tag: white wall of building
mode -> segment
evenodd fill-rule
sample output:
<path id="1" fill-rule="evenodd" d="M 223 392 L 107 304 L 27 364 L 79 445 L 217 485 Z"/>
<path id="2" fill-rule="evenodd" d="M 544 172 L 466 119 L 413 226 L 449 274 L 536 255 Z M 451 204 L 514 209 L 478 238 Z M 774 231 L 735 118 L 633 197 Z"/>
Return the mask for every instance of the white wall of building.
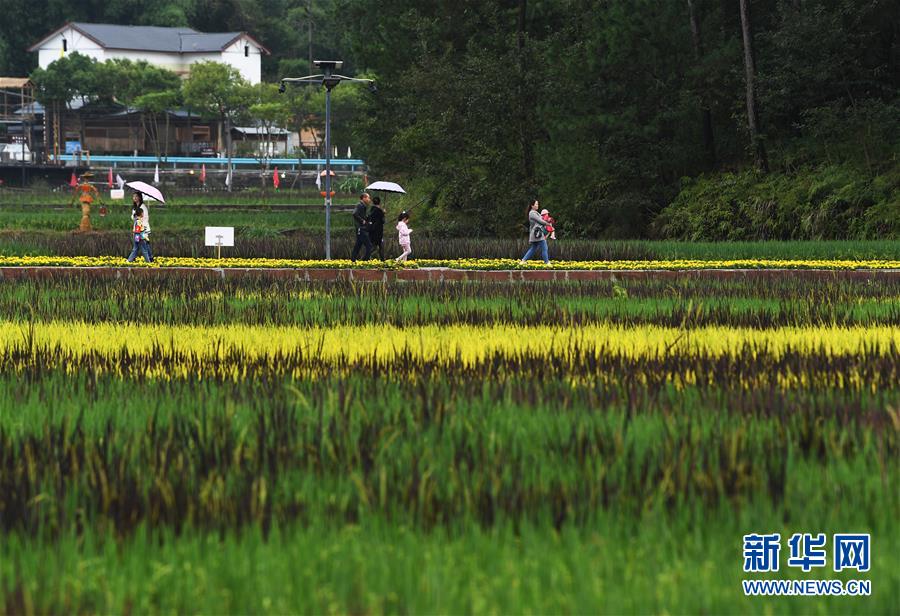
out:
<path id="1" fill-rule="evenodd" d="M 112 49 L 105 49 L 72 28 L 67 28 L 43 44 L 39 49 L 39 67 L 44 68 L 64 55 L 77 52 L 102 62 L 109 59 L 120 58 L 134 61 L 145 60 L 154 65 L 171 70 L 183 76 L 188 74 L 192 63 L 203 61 L 212 61 L 224 63 L 236 68 L 245 79 L 253 85 L 261 81 L 261 49 L 246 37 L 242 37 L 222 52 L 181 54 Z M 62 52 L 64 38 L 67 42 L 67 50 Z M 248 49 L 245 57 L 245 45 Z"/>
<path id="2" fill-rule="evenodd" d="M 39 56 L 38 60 L 40 68 L 45 69 L 53 62 L 66 55 L 76 52 L 96 59 L 101 62 L 107 60 L 106 51 L 95 42 L 73 28 L 69 27 L 45 42 L 38 50 Z M 63 51 L 63 39 L 66 39 L 66 50 Z"/>
<path id="3" fill-rule="evenodd" d="M 219 61 L 230 65 L 237 69 L 246 80 L 252 84 L 260 83 L 261 79 L 261 50 L 252 42 L 247 38 L 242 36 L 229 47 L 226 48 L 219 56 Z"/>

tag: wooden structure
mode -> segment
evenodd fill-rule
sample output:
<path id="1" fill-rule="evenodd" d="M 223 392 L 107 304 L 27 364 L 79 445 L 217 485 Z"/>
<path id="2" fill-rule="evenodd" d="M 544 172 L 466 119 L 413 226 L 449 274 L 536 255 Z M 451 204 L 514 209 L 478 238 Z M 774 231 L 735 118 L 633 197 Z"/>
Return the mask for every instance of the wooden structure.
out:
<path id="1" fill-rule="evenodd" d="M 20 147 L 18 158 L 22 163 L 34 161 L 34 133 L 35 123 L 43 120 L 36 118 L 35 111 L 34 86 L 30 79 L 23 77 L 0 77 L 0 142 L 23 144 L 15 147 Z"/>
<path id="2" fill-rule="evenodd" d="M 28 78 L 22 77 L 0 77 L 0 121 L 7 123 L 19 123 L 27 119 L 33 120 L 33 117 L 26 118 L 27 112 L 34 100 L 34 86 Z M 16 113 L 22 111 L 26 113 Z"/>

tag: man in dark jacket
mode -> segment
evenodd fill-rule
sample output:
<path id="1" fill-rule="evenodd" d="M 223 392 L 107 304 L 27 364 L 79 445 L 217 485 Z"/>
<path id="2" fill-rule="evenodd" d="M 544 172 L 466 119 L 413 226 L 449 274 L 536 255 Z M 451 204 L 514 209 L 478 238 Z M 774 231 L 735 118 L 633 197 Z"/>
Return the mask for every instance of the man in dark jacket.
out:
<path id="1" fill-rule="evenodd" d="M 367 212 L 367 207 L 371 202 L 370 196 L 365 192 L 360 196 L 360 200 L 355 209 L 353 215 L 354 222 L 356 227 L 356 243 L 351 254 L 351 261 L 355 262 L 361 247 L 365 246 L 365 254 L 362 260 L 369 260 L 372 250 L 372 244 L 369 235 Z"/>
<path id="2" fill-rule="evenodd" d="M 381 204 L 380 197 L 377 196 L 372 199 L 372 207 L 369 213 L 368 219 L 369 223 L 368 228 L 369 235 L 373 248 L 377 248 L 381 260 L 384 261 L 383 242 L 383 235 L 385 216 L 385 212 Z"/>

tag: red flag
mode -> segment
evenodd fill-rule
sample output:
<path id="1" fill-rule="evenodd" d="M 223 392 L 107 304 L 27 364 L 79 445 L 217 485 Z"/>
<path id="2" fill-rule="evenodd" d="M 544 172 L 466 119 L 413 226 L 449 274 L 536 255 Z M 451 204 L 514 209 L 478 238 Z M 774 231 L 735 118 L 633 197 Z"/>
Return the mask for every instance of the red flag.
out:
<path id="1" fill-rule="evenodd" d="M 108 175 L 108 185 L 110 189 L 112 189 L 114 180 L 113 177 L 113 173 L 112 168 L 109 168 Z"/>
<path id="2" fill-rule="evenodd" d="M 280 183 L 278 170 L 277 165 L 274 170 L 273 181 L 273 182 L 275 189 L 278 189 Z"/>
<path id="3" fill-rule="evenodd" d="M 203 164 L 201 170 L 200 179 L 201 183 L 205 184 L 206 180 L 206 171 L 205 164 Z"/>
<path id="4" fill-rule="evenodd" d="M 69 183 L 70 187 L 76 187 L 78 184 L 76 176 L 74 172 L 73 172 L 70 179 Z"/>

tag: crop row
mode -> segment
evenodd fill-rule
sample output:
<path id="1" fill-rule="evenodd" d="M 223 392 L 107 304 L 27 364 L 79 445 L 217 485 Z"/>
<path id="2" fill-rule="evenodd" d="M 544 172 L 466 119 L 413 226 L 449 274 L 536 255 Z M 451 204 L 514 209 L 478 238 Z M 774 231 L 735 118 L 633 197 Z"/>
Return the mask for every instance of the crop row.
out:
<path id="1" fill-rule="evenodd" d="M 737 594 L 742 577 L 734 540 L 750 526 L 790 530 L 814 527 L 828 533 L 856 526 L 860 519 L 850 507 L 832 507 L 826 524 L 821 512 L 796 507 L 787 520 L 776 513 L 756 510 L 710 516 L 699 523 L 691 518 L 673 520 L 648 514 L 632 519 L 597 514 L 599 521 L 586 529 L 568 525 L 558 532 L 536 524 L 497 524 L 488 529 L 470 528 L 464 533 L 423 531 L 372 517 L 339 529 L 327 524 L 277 526 L 266 533 L 255 527 L 227 533 L 142 528 L 124 540 L 89 531 L 64 536 L 55 543 L 14 534 L 5 538 L 0 578 L 8 580 L 6 594 L 0 584 L 0 610 L 7 614 L 110 613 L 121 614 L 190 613 L 243 614 L 429 614 L 433 613 L 646 614 L 654 613 L 723 614 L 749 602 Z M 900 600 L 900 573 L 895 565 L 900 542 L 888 519 L 871 528 L 879 540 L 871 555 L 871 571 L 865 575 L 875 591 L 871 597 L 769 597 L 764 606 L 777 614 L 842 613 L 851 602 L 865 601 L 866 613 L 889 615 Z M 810 574 L 782 566 L 781 577 L 809 580 Z M 855 572 L 828 575 L 846 581 Z M 688 570 L 691 584 L 684 582 Z"/>
<path id="2" fill-rule="evenodd" d="M 9 380 L 0 381 L 0 395 L 7 400 L 22 395 L 17 416 L 0 422 L 0 493 L 4 494 L 3 530 L 39 535 L 68 532 L 78 524 L 127 532 L 144 523 L 154 526 L 222 529 L 321 520 L 347 523 L 375 514 L 426 528 L 522 520 L 555 525 L 588 523 L 598 511 L 634 516 L 648 510 L 695 512 L 768 503 L 825 508 L 836 491 L 875 521 L 898 507 L 898 492 L 886 488 L 900 481 L 898 416 L 883 406 L 895 397 L 819 392 L 742 391 L 662 388 L 653 393 L 618 385 L 598 394 L 589 388 L 531 388 L 532 399 L 519 402 L 529 383 L 527 378 L 487 386 L 474 377 L 461 387 L 439 380 L 406 384 L 382 383 L 368 376 L 219 387 L 202 381 L 173 384 L 72 376 L 59 370 L 27 388 Z M 54 413 L 41 423 L 42 400 L 56 400 Z"/>
<path id="3" fill-rule="evenodd" d="M 415 260 L 400 264 L 392 260 L 384 261 L 373 260 L 353 262 L 345 259 L 326 260 L 304 259 L 178 257 L 158 257 L 151 263 L 139 261 L 126 264 L 131 267 L 164 268 L 172 267 L 187 268 L 240 268 L 351 269 L 444 268 L 463 270 L 505 270 L 530 269 L 612 271 L 731 269 L 804 269 L 827 270 L 900 270 L 900 260 L 851 260 L 839 259 L 817 260 L 775 260 L 757 259 L 735 260 L 680 260 L 554 261 L 547 265 L 537 260 L 523 263 L 516 259 L 479 259 Z M 0 256 L 0 267 L 28 267 L 51 266 L 74 267 L 105 267 L 126 265 L 123 256 Z"/>
<path id="4" fill-rule="evenodd" d="M 710 281 L 705 279 L 577 282 L 552 284 L 454 283 L 420 282 L 359 285 L 351 282 L 311 283 L 290 280 L 268 281 L 250 278 L 215 280 L 194 275 L 183 278 L 148 279 L 136 285 L 133 281 L 103 279 L 88 281 L 69 278 L 21 281 L 14 285 L 0 285 L 0 312 L 10 321 L 82 320 L 88 322 L 139 322 L 145 324 L 209 325 L 224 324 L 319 326 L 375 323 L 402 326 L 435 324 L 488 325 L 499 324 L 580 326 L 601 321 L 623 325 L 651 324 L 672 327 L 693 327 L 715 325 L 760 328 L 811 325 L 900 325 L 900 281 L 829 281 L 779 280 Z"/>
<path id="5" fill-rule="evenodd" d="M 834 356 L 876 357 L 900 353 L 900 329 L 892 327 L 785 327 L 770 331 L 731 327 L 668 328 L 649 325 L 628 327 L 611 324 L 594 324 L 576 328 L 557 325 L 527 327 L 513 324 L 499 324 L 490 326 L 432 325 L 405 327 L 378 324 L 326 327 L 299 327 L 239 325 L 195 326 L 68 322 L 27 323 L 0 321 L 0 346 L 7 348 L 46 348 L 69 355 L 98 354 L 123 351 L 134 355 L 169 351 L 213 361 L 235 352 L 250 358 L 276 358 L 294 354 L 329 362 L 354 361 L 359 358 L 392 361 L 399 356 L 417 360 L 454 360 L 467 364 L 500 354 L 513 358 L 526 355 L 576 358 L 584 353 L 632 358 L 703 355 L 717 357 L 746 352 L 769 355 L 777 359 L 789 352 Z"/>
<path id="6" fill-rule="evenodd" d="M 796 259 L 897 260 L 900 256 L 900 241 L 847 242 L 732 242 L 598 241 L 564 238 L 550 245 L 550 259 L 569 261 L 650 260 L 690 259 L 709 260 L 752 259 Z M 252 221 L 236 224 L 236 245 L 227 249 L 229 256 L 244 258 L 260 257 L 280 259 L 317 259 L 323 256 L 323 234 L 316 229 L 322 220 L 291 214 L 288 221 L 280 214 L 273 223 L 255 224 L 261 217 L 270 220 L 269 214 L 252 214 Z M 126 224 L 118 226 L 122 231 L 79 234 L 44 231 L 24 231 L 11 219 L 6 225 L 0 219 L 0 254 L 80 256 L 126 255 L 130 249 Z M 523 227 L 522 239 L 469 238 L 453 238 L 430 236 L 419 228 L 413 241 L 414 257 L 433 259 L 518 258 L 527 249 Z M 164 212 L 157 211 L 154 217 L 154 250 L 159 255 L 178 257 L 212 256 L 214 249 L 204 246 L 202 230 L 186 232 L 177 224 L 166 228 Z M 355 241 L 352 230 L 335 230 L 332 239 L 332 254 L 344 258 L 349 257 Z M 388 254 L 400 254 L 395 235 L 390 232 L 385 239 Z M 78 218 L 70 218 L 65 228 L 75 228 Z M 230 225 L 214 212 L 218 225 Z M 42 223 L 39 227 L 46 230 L 54 226 Z"/>
<path id="7" fill-rule="evenodd" d="M 558 281 L 551 285 L 540 282 L 525 282 L 514 286 L 486 281 L 471 281 L 464 285 L 435 281 L 422 281 L 361 285 L 342 279 L 325 282 L 247 277 L 213 279 L 195 272 L 185 272 L 183 277 L 162 279 L 148 278 L 137 288 L 132 283 L 106 279 L 86 280 L 71 276 L 20 281 L 16 286 L 0 286 L 0 298 L 12 292 L 19 294 L 27 291 L 31 297 L 83 294 L 86 289 L 102 292 L 109 299 L 145 292 L 163 295 L 191 298 L 213 294 L 221 300 L 237 297 L 244 299 L 262 296 L 283 300 L 302 295 L 304 299 L 319 297 L 370 297 L 386 303 L 395 298 L 431 299 L 453 303 L 492 300 L 497 304 L 536 301 L 551 303 L 560 298 L 582 298 L 589 301 L 604 297 L 627 298 L 717 299 L 762 299 L 823 302 L 855 302 L 861 299 L 880 299 L 896 301 L 900 298 L 900 280 L 887 278 L 856 279 L 828 278 L 810 280 L 802 277 L 711 279 L 701 277 L 620 279 L 581 281 Z"/>
<path id="8" fill-rule="evenodd" d="M 72 374 L 111 375 L 133 379 L 184 380 L 199 379 L 238 382 L 257 379 L 322 378 L 332 375 L 368 374 L 389 381 L 413 381 L 420 378 L 452 379 L 458 377 L 496 380 L 523 373 L 535 381 L 533 388 L 555 388 L 581 382 L 603 388 L 618 384 L 653 390 L 670 384 L 706 388 L 835 388 L 869 392 L 894 387 L 900 380 L 900 349 L 897 328 L 765 330 L 761 332 L 708 328 L 692 333 L 653 327 L 619 328 L 586 326 L 583 337 L 546 328 L 450 328 L 432 339 L 424 336 L 431 326 L 398 330 L 394 341 L 367 340 L 364 335 L 384 335 L 383 329 L 343 327 L 315 333 L 279 328 L 162 328 L 142 339 L 140 333 L 154 329 L 137 326 L 92 326 L 56 323 L 42 334 L 43 327 L 0 325 L 6 346 L 0 353 L 0 370 L 32 380 L 58 368 Z M 601 337 L 603 341 L 590 343 L 591 337 Z"/>
<path id="9" fill-rule="evenodd" d="M 516 259 L 448 259 L 444 260 L 420 259 L 414 263 L 419 267 L 444 267 L 454 269 L 477 270 L 540 269 L 573 270 L 682 270 L 709 269 L 813 269 L 836 270 L 865 270 L 900 269 L 900 260 L 799 259 L 718 259 L 700 260 L 696 259 L 587 261 L 568 261 L 554 260 L 548 266 L 539 261 L 522 263 Z"/>

